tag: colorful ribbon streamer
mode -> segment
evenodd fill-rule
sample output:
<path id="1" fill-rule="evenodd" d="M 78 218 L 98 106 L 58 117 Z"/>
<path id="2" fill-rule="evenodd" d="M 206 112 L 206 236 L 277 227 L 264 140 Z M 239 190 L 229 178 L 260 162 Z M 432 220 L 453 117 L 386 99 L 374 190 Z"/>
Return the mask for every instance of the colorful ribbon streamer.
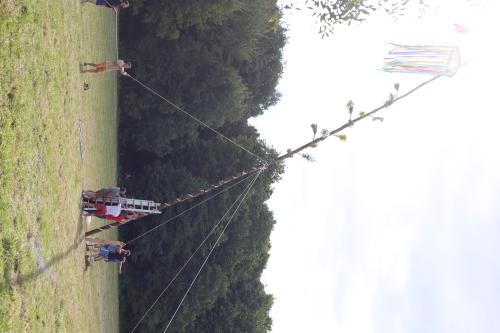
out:
<path id="1" fill-rule="evenodd" d="M 451 76 L 455 74 L 460 65 L 460 53 L 458 47 L 427 45 L 416 45 L 412 46 L 389 43 L 391 49 L 385 58 L 383 70 L 387 72 L 413 73 Z"/>

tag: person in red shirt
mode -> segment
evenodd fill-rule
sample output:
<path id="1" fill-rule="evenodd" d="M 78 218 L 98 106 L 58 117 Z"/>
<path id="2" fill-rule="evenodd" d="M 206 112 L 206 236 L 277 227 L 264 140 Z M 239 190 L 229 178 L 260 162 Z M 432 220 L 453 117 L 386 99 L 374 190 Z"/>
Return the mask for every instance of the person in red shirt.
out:
<path id="1" fill-rule="evenodd" d="M 115 205 L 99 203 L 87 203 L 85 204 L 86 208 L 90 208 L 92 207 L 96 209 L 94 210 L 87 210 L 83 213 L 88 216 L 103 216 L 110 215 L 115 217 L 119 216 L 122 212 L 122 205 L 119 203 Z"/>

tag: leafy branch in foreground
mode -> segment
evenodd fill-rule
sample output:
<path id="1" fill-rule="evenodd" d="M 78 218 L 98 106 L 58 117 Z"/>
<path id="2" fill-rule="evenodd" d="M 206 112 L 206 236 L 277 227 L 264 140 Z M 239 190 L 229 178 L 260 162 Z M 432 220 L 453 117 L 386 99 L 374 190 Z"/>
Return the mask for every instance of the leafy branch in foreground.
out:
<path id="1" fill-rule="evenodd" d="M 428 6 L 424 0 L 390 0 L 380 0 L 377 2 L 370 0 L 304 0 L 304 5 L 299 5 L 291 3 L 284 4 L 283 9 L 292 10 L 302 10 L 306 9 L 312 11 L 312 15 L 316 20 L 319 27 L 319 34 L 323 38 L 333 34 L 335 26 L 346 23 L 349 25 L 355 22 L 363 22 L 369 15 L 377 10 L 383 9 L 389 15 L 394 17 L 403 16 L 411 4 L 415 4 L 418 10 L 422 12 Z"/>
<path id="2" fill-rule="evenodd" d="M 397 99 L 396 95 L 399 90 L 399 83 L 395 83 L 394 86 L 396 93 L 390 93 L 388 98 L 382 106 L 369 113 L 359 112 L 359 116 L 353 120 L 354 105 L 354 101 L 350 100 L 346 103 L 346 108 L 348 112 L 349 116 L 347 123 L 337 129 L 332 131 L 327 129 L 322 129 L 320 138 L 316 139 L 317 128 L 317 124 L 310 124 L 314 135 L 310 145 L 302 146 L 302 149 L 293 151 L 290 149 L 287 150 L 287 155 L 290 154 L 293 156 L 293 154 L 297 154 L 301 156 L 310 162 L 314 162 L 315 160 L 313 156 L 309 154 L 300 153 L 301 150 L 311 147 L 313 148 L 317 146 L 318 142 L 323 140 L 333 135 L 340 139 L 342 141 L 347 141 L 347 134 L 337 134 L 342 130 L 352 126 L 355 122 L 359 121 L 364 118 L 369 117 L 374 121 L 383 122 L 384 118 L 379 116 L 374 116 L 373 114 L 379 111 L 392 105 Z"/>

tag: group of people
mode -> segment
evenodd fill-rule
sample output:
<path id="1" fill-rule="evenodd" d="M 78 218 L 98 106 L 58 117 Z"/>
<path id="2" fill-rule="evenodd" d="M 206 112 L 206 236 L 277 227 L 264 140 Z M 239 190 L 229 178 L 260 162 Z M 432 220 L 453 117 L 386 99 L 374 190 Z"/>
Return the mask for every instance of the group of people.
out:
<path id="1" fill-rule="evenodd" d="M 142 217 L 146 214 L 139 212 L 129 211 L 127 205 L 120 202 L 119 198 L 126 197 L 126 188 L 122 187 L 107 187 L 95 192 L 93 191 L 85 191 L 81 194 L 83 198 L 92 199 L 99 199 L 92 202 L 85 202 L 83 205 L 84 210 L 83 214 L 87 216 L 95 216 L 102 219 L 125 223 Z"/>
<path id="2" fill-rule="evenodd" d="M 86 202 L 83 206 L 84 210 L 83 214 L 89 216 L 95 216 L 99 218 L 125 223 L 141 217 L 145 215 L 139 212 L 127 211 L 127 206 L 122 204 L 118 199 L 126 196 L 126 189 L 123 187 L 108 187 L 103 188 L 98 191 L 84 191 L 81 197 L 89 199 L 95 199 L 94 202 Z M 87 251 L 87 256 L 94 261 L 104 261 L 108 263 L 114 263 L 119 265 L 119 273 L 122 273 L 122 266 L 130 255 L 130 250 L 125 250 L 125 243 L 118 241 L 103 240 L 96 238 L 86 237 Z M 83 63 L 82 73 L 101 73 L 113 71 L 118 71 L 124 75 L 128 74 L 124 71 L 132 67 L 130 62 L 126 62 L 120 59 L 113 61 L 107 61 L 100 63 Z M 103 6 L 111 8 L 116 14 L 120 8 L 127 8 L 131 4 L 126 0 L 82 0 L 82 4 L 89 2 L 98 6 Z"/>
<path id="3" fill-rule="evenodd" d="M 88 216 L 95 216 L 102 219 L 116 221 L 120 223 L 124 223 L 144 216 L 145 214 L 141 212 L 130 211 L 131 207 L 127 207 L 120 199 L 126 197 L 126 187 L 106 187 L 96 191 L 82 191 L 82 198 L 91 200 L 83 200 L 82 206 L 83 210 L 83 215 Z M 130 250 L 124 250 L 125 243 L 117 241 L 101 240 L 101 239 L 86 237 L 88 251 L 87 256 L 95 261 L 103 260 L 109 263 L 115 263 L 119 264 L 119 272 L 121 273 L 122 264 L 125 263 L 127 257 L 130 256 Z"/>
<path id="4" fill-rule="evenodd" d="M 93 261 L 105 261 L 103 262 L 118 264 L 119 266 L 119 272 L 121 275 L 122 269 L 122 265 L 126 262 L 127 258 L 131 255 L 131 251 L 124 249 L 126 244 L 122 242 L 118 241 L 103 240 L 101 239 L 88 237 L 86 238 L 87 254 L 88 258 Z"/>
<path id="5" fill-rule="evenodd" d="M 128 211 L 126 205 L 122 205 L 119 200 L 112 200 L 127 196 L 125 187 L 107 187 L 97 191 L 84 191 L 81 197 L 89 199 L 101 199 L 93 202 L 88 202 L 83 205 L 84 210 L 83 214 L 89 216 L 95 216 L 99 218 L 125 223 L 134 219 L 144 216 L 143 213 Z M 125 243 L 118 241 L 112 241 L 86 237 L 87 247 L 87 256 L 95 261 L 103 260 L 106 262 L 119 264 L 119 273 L 121 273 L 123 264 L 130 255 L 130 250 L 124 250 Z M 126 74 L 125 70 L 131 68 L 131 63 L 118 59 L 114 61 L 107 61 L 100 63 L 83 63 L 82 73 L 101 73 L 113 71 L 118 71 L 122 74 Z M 82 0 L 82 4 L 89 2 L 95 5 L 110 8 L 117 14 L 120 8 L 127 8 L 131 4 L 126 0 Z M 88 210 L 89 208 L 94 210 Z"/>

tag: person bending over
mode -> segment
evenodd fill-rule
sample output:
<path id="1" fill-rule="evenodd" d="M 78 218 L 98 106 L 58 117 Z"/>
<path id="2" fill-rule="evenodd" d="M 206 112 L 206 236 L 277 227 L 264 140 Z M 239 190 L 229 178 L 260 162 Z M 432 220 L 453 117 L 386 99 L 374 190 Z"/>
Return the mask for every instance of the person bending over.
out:
<path id="1" fill-rule="evenodd" d="M 106 215 L 94 215 L 98 218 L 122 223 L 122 224 L 142 217 L 146 215 L 145 214 L 141 212 L 124 212 L 122 211 L 118 216 Z"/>
<path id="2" fill-rule="evenodd" d="M 126 197 L 126 188 L 124 187 L 105 187 L 95 192 L 93 191 L 85 191 L 82 193 L 83 197 L 88 198 L 102 198 L 107 199 L 119 197 Z"/>
<path id="3" fill-rule="evenodd" d="M 118 217 L 121 214 L 122 210 L 121 204 L 119 203 L 115 205 L 107 205 L 100 203 L 86 203 L 85 208 L 95 208 L 95 210 L 86 210 L 84 211 L 84 215 L 89 216 L 105 216 L 109 215 L 114 217 Z"/>

